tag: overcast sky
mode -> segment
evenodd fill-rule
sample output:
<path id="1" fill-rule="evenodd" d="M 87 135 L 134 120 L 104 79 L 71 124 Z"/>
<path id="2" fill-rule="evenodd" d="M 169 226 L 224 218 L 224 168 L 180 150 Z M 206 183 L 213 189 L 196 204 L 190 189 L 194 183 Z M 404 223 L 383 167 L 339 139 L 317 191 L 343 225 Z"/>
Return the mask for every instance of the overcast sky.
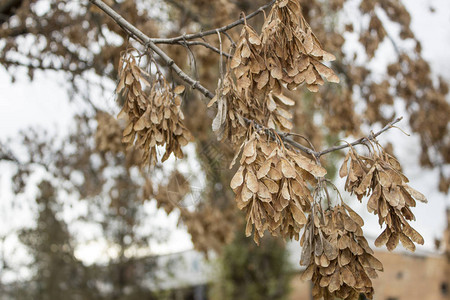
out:
<path id="1" fill-rule="evenodd" d="M 45 128 L 51 132 L 66 135 L 72 123 L 72 117 L 83 103 L 79 101 L 69 102 L 66 91 L 61 82 L 61 77 L 54 73 L 35 73 L 35 81 L 31 82 L 24 76 L 19 76 L 13 85 L 4 69 L 0 67 L 0 88 L 2 92 L 0 98 L 0 140 L 4 141 L 8 137 L 13 137 L 21 130 L 26 130 L 29 126 Z M 445 226 L 445 207 L 449 201 L 448 196 L 441 194 L 437 191 L 438 171 L 426 170 L 418 167 L 417 159 L 420 149 L 417 136 L 407 137 L 398 130 L 391 130 L 380 138 L 381 141 L 391 141 L 404 168 L 406 176 L 411 180 L 411 185 L 425 194 L 429 200 L 428 204 L 420 204 L 413 210 L 418 221 L 412 224 L 424 237 L 426 241 L 425 247 L 432 250 L 435 237 L 440 237 Z M 424 55 L 431 63 L 434 71 L 450 80 L 450 0 L 408 0 L 404 1 L 412 15 L 412 29 L 423 45 Z M 4 163 L 0 165 L 0 230 L 9 227 L 2 223 L 18 218 L 23 220 L 23 216 L 32 216 L 32 211 L 21 210 L 19 216 L 12 216 L 4 204 L 12 200 L 12 196 L 7 187 L 8 168 Z M 192 247 L 189 237 L 184 230 L 176 230 L 167 244 L 156 247 L 154 251 L 167 252 L 188 249 Z M 368 220 L 364 230 L 373 237 L 380 232 L 376 217 L 366 213 L 364 205 L 352 205 Z M 84 258 L 91 257 L 87 261 L 92 262 L 98 258 L 92 255 L 92 249 L 97 249 L 99 245 L 90 246 L 78 249 L 78 255 Z M 96 95 L 96 101 L 104 101 L 109 108 L 114 106 L 113 90 L 109 93 Z M 164 219 L 169 228 L 176 228 L 176 214 L 166 218 L 160 211 L 159 218 Z M 387 54 L 378 60 L 385 61 L 389 58 L 391 49 L 387 45 L 382 51 Z M 407 130 L 407 121 L 403 121 L 398 125 Z M 430 13 L 430 7 L 436 9 L 435 13 Z M 399 105 L 396 110 L 401 111 L 403 107 Z M 450 172 L 448 165 L 445 171 Z"/>

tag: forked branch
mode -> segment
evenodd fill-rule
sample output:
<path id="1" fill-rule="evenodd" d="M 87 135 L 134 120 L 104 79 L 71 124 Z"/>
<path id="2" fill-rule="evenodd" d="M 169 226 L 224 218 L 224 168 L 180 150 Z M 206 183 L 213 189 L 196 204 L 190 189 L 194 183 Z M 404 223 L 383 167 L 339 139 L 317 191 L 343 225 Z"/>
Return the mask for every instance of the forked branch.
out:
<path id="1" fill-rule="evenodd" d="M 201 92 L 206 98 L 210 99 L 214 98 L 214 94 L 197 81 L 188 75 L 163 51 L 155 43 L 182 44 L 189 40 L 203 37 L 207 35 L 217 34 L 219 32 L 224 32 L 239 25 L 244 24 L 244 21 L 250 19 L 274 4 L 276 0 L 273 0 L 268 4 L 261 7 L 256 11 L 250 14 L 246 18 L 242 18 L 230 24 L 220 28 L 198 33 L 186 35 L 169 39 L 152 39 L 126 20 L 119 14 L 101 0 L 90 0 L 90 2 L 98 7 L 111 17 L 111 18 L 135 39 L 159 55 L 162 60 L 183 80 L 193 88 Z M 285 143 L 318 159 L 323 155 L 352 146 L 363 144 L 367 141 L 375 138 L 386 131 L 391 128 L 403 118 L 399 117 L 385 126 L 383 129 L 366 137 L 362 137 L 351 143 L 333 147 L 320 151 L 316 151 L 295 141 L 285 133 L 278 133 Z M 252 120 L 247 120 L 262 128 L 265 128 Z"/>
<path id="2" fill-rule="evenodd" d="M 403 118 L 404 117 L 399 117 L 389 123 L 379 131 L 375 133 L 371 133 L 369 136 L 360 138 L 357 140 L 349 144 L 339 145 L 341 146 L 336 146 L 317 152 L 317 157 L 319 157 L 328 153 L 339 150 L 344 149 L 348 147 L 357 145 L 362 144 L 373 139 L 374 139 L 391 128 L 393 128 L 396 123 L 400 122 Z"/>
<path id="3" fill-rule="evenodd" d="M 165 44 L 171 44 L 186 40 L 190 40 L 198 38 L 202 38 L 206 36 L 211 35 L 217 34 L 217 32 L 225 32 L 237 26 L 244 24 L 246 20 L 249 20 L 273 5 L 277 1 L 273 0 L 267 4 L 261 7 L 255 11 L 245 17 L 239 19 L 234 22 L 222 27 L 205 31 L 206 32 L 202 32 L 184 35 L 172 38 L 155 38 L 151 40 L 156 44 L 162 43 Z"/>
<path id="4" fill-rule="evenodd" d="M 208 98 L 212 99 L 214 96 L 214 94 L 188 75 L 176 64 L 172 58 L 171 58 L 154 43 L 151 38 L 146 35 L 141 31 L 133 25 L 126 20 L 119 14 L 101 0 L 90 0 L 90 2 L 97 6 L 107 14 L 118 24 L 128 32 L 137 40 L 160 56 L 161 59 L 182 79 L 186 82 L 190 84 L 193 89 L 197 89 L 204 95 Z"/>

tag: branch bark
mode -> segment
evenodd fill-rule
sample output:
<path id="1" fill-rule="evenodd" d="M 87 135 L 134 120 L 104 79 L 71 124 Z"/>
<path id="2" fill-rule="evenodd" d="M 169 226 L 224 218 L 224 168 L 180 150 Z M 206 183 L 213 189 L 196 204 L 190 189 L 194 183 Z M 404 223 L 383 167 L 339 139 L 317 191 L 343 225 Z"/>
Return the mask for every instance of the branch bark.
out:
<path id="1" fill-rule="evenodd" d="M 168 43 L 166 44 L 171 44 L 185 46 L 192 46 L 199 45 L 209 49 L 219 54 L 221 54 L 227 58 L 227 59 L 231 59 L 232 57 L 232 55 L 228 53 L 222 52 L 219 51 L 221 50 L 213 46 L 206 42 L 198 41 L 173 41 L 175 42 Z"/>
<path id="2" fill-rule="evenodd" d="M 100 8 L 122 27 L 124 28 L 140 41 L 147 47 L 147 46 L 157 54 L 176 74 L 186 82 L 190 84 L 193 89 L 197 89 L 204 95 L 208 98 L 212 99 L 215 95 L 207 89 L 198 82 L 189 76 L 163 51 L 159 47 L 155 45 L 151 38 L 146 35 L 116 12 L 102 1 L 100 0 L 90 0 L 90 2 Z"/>
<path id="3" fill-rule="evenodd" d="M 397 123 L 401 121 L 404 117 L 399 117 L 387 124 L 384 128 L 379 131 L 375 133 L 371 133 L 369 136 L 360 138 L 352 143 L 333 147 L 317 152 L 317 156 L 319 157 L 328 153 L 339 150 L 344 149 L 348 147 L 353 146 L 360 144 L 362 144 L 367 141 L 373 140 L 374 139 L 391 128 Z"/>

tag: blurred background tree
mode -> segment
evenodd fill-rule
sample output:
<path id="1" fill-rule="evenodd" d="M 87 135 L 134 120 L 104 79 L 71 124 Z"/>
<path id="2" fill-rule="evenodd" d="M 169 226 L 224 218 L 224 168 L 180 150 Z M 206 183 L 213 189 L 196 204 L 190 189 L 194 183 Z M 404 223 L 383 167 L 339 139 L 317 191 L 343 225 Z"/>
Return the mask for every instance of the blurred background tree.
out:
<path id="1" fill-rule="evenodd" d="M 39 185 L 40 195 L 36 199 L 39 209 L 35 228 L 20 232 L 21 240 L 39 264 L 32 263 L 36 276 L 31 279 L 36 288 L 21 291 L 32 298 L 53 299 L 51 295 L 66 295 L 69 290 L 74 298 L 86 299 L 95 298 L 131 299 L 142 296 L 155 297 L 142 282 L 142 274 L 150 274 L 158 265 L 145 255 L 139 254 L 151 245 L 151 239 L 161 240 L 160 228 L 141 231 L 149 217 L 143 207 L 153 201 L 168 214 L 175 213 L 191 235 L 194 247 L 199 251 L 222 253 L 223 275 L 231 288 L 217 289 L 225 300 L 229 294 L 246 300 L 244 290 L 264 291 L 268 288 L 282 286 L 285 279 L 281 274 L 286 254 L 283 247 L 255 247 L 241 237 L 240 216 L 236 209 L 229 185 L 232 174 L 227 167 L 234 153 L 225 143 L 218 142 L 210 127 L 214 115 L 207 111 L 199 94 L 189 90 L 184 94 L 183 109 L 186 119 L 187 126 L 194 136 L 195 154 L 189 156 L 200 162 L 205 181 L 202 191 L 193 193 L 191 180 L 176 170 L 171 174 L 160 165 L 153 171 L 143 170 L 137 166 L 135 150 L 126 151 L 121 141 L 123 126 L 112 117 L 117 111 L 92 99 L 92 91 L 101 90 L 106 102 L 111 100 L 111 86 L 117 82 L 117 68 L 121 52 L 131 45 L 139 48 L 115 22 L 87 1 L 43 0 L 11 0 L 0 3 L 0 62 L 13 81 L 25 71 L 31 80 L 48 72 L 58 72 L 71 97 L 85 100 L 89 108 L 79 112 L 75 132 L 65 138 L 58 148 L 54 138 L 33 133 L 22 136 L 26 159 L 16 153 L 24 150 L 9 149 L 2 143 L 0 157 L 16 166 L 13 180 L 16 194 L 22 194 L 27 185 L 33 185 L 32 174 L 38 171 L 50 178 Z M 439 169 L 439 190 L 448 194 L 450 181 L 444 169 L 450 160 L 448 84 L 433 73 L 428 62 L 423 59 L 422 47 L 411 29 L 411 18 L 401 1 L 361 0 L 357 10 L 365 21 L 347 18 L 344 11 L 346 0 L 326 1 L 300 1 L 306 18 L 325 49 L 338 57 L 332 66 L 341 79 L 341 85 L 324 85 L 316 95 L 307 91 L 289 95 L 299 103 L 294 110 L 294 131 L 308 138 L 318 148 L 332 145 L 342 137 L 362 135 L 363 129 L 387 124 L 396 117 L 398 102 L 404 109 L 401 113 L 408 116 L 410 130 L 419 136 L 421 148 L 420 163 L 422 167 Z M 108 0 L 108 4 L 138 28 L 151 37 L 171 37 L 222 26 L 237 19 L 242 10 L 248 14 L 269 1 L 197 0 L 193 1 L 173 0 L 168 1 Z M 69 234 L 62 218 L 57 218 L 57 206 L 66 205 L 68 194 L 88 206 L 87 213 L 80 221 L 98 224 L 103 238 L 118 254 L 104 266 L 85 267 L 75 258 L 73 252 L 77 239 Z M 181 41 L 175 45 L 160 45 L 177 64 L 211 90 L 215 90 L 219 73 L 219 56 L 204 47 Z M 256 277 L 249 257 L 247 266 L 241 259 L 248 256 L 280 267 L 269 277 L 276 281 L 269 285 Z M 395 54 L 386 69 L 374 71 L 368 62 L 377 62 L 379 49 L 389 44 Z M 323 162 L 331 175 L 336 173 L 335 164 L 340 155 L 328 156 Z M 360 44 L 363 51 L 343 51 L 347 37 Z M 266 294 L 281 299 L 287 294 L 287 289 L 275 288 Z M 194 196 L 197 201 L 188 207 L 182 204 L 185 194 Z M 218 46 L 218 36 L 207 36 L 204 41 Z M 258 29 L 264 20 L 261 15 L 250 21 Z M 175 75 L 166 69 L 168 79 L 180 83 Z M 236 41 L 239 34 L 239 28 L 228 33 Z M 392 23 L 399 28 L 398 34 L 388 32 Z M 233 274 L 234 270 L 247 273 L 244 283 L 240 274 Z M 240 248 L 245 249 L 241 256 L 232 254 Z M 158 171 L 165 180 L 153 180 Z M 141 270 L 143 256 L 148 270 Z M 76 278 L 69 285 L 65 283 L 68 277 Z M 228 263 L 240 268 L 228 268 Z M 65 268 L 57 268 L 63 261 Z M 50 272 L 52 277 L 41 276 Z"/>
<path id="2" fill-rule="evenodd" d="M 288 299 L 292 272 L 292 267 L 289 263 L 289 258 L 286 246 L 281 240 L 271 236 L 267 236 L 262 239 L 259 246 L 254 243 L 252 239 L 246 237 L 244 233 L 246 229 L 242 228 L 236 234 L 232 242 L 225 246 L 219 261 L 219 274 L 218 278 L 211 288 L 210 299 L 215 299 L 219 300 L 228 299 L 246 299 L 250 300 L 263 299 L 275 299 L 279 300 Z"/>

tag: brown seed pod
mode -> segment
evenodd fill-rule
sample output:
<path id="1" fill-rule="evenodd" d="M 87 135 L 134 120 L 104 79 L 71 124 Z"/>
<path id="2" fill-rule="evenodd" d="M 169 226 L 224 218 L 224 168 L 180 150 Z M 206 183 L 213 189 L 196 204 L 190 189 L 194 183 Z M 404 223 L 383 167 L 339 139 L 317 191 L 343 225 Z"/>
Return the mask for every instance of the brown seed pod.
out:
<path id="1" fill-rule="evenodd" d="M 320 205 L 315 204 L 310 215 L 300 242 L 302 247 L 302 254 L 300 264 L 307 267 L 302 276 L 302 280 L 313 280 L 313 299 L 333 299 L 337 298 L 346 299 L 358 299 L 360 292 L 372 300 L 373 290 L 371 279 L 377 277 L 376 271 L 382 271 L 383 267 L 380 261 L 373 256 L 373 251 L 369 246 L 362 233 L 363 219 L 344 203 L 323 211 Z"/>
<path id="2" fill-rule="evenodd" d="M 356 194 L 360 201 L 364 195 L 370 196 L 368 200 L 367 207 L 368 211 L 378 215 L 380 225 L 386 224 L 387 227 L 374 243 L 378 247 L 385 245 L 391 251 L 396 248 L 400 240 L 405 248 L 411 251 L 415 251 L 415 247 L 414 243 L 423 244 L 424 242 L 422 236 L 413 229 L 407 222 L 416 219 L 410 208 L 416 206 L 416 200 L 427 203 L 427 200 L 424 195 L 414 189 L 407 184 L 409 180 L 400 172 L 400 165 L 396 159 L 385 152 L 383 148 L 377 144 L 377 150 L 372 152 L 370 157 L 358 155 L 353 148 L 350 149 L 339 172 L 341 177 L 347 177 L 345 189 L 350 192 Z"/>
<path id="3" fill-rule="evenodd" d="M 257 243 L 267 230 L 276 235 L 280 234 L 284 237 L 299 239 L 299 232 L 306 222 L 305 213 L 309 212 L 312 199 L 306 183 L 315 184 L 315 176 L 320 177 L 326 174 L 324 169 L 300 154 L 287 149 L 283 145 L 270 141 L 266 135 L 255 132 L 244 142 L 236 155 L 236 160 L 242 151 L 240 165 L 231 182 L 231 187 L 236 194 L 236 200 L 238 208 L 246 211 L 247 224 L 246 231 L 247 236 L 252 235 L 252 226 L 255 226 L 254 238 Z"/>
<path id="4" fill-rule="evenodd" d="M 183 158 L 183 153 L 180 147 L 186 145 L 192 138 L 191 133 L 187 130 L 182 121 L 184 117 L 180 108 L 181 102 L 181 97 L 172 90 L 162 75 L 158 73 L 156 79 L 150 83 L 146 79 L 145 72 L 139 68 L 133 55 L 128 51 L 123 54 L 119 68 L 119 74 L 120 80 L 116 90 L 117 93 L 121 93 L 125 100 L 124 106 L 118 116 L 126 120 L 127 124 L 123 133 L 123 137 L 122 142 L 128 145 L 126 147 L 136 146 L 137 149 L 142 150 L 142 165 L 154 165 L 157 160 L 156 146 L 165 146 L 165 152 L 161 160 L 164 161 L 173 153 L 177 158 Z M 150 89 L 149 93 L 145 91 L 146 87 Z M 178 86 L 176 92 L 182 92 Z"/>

